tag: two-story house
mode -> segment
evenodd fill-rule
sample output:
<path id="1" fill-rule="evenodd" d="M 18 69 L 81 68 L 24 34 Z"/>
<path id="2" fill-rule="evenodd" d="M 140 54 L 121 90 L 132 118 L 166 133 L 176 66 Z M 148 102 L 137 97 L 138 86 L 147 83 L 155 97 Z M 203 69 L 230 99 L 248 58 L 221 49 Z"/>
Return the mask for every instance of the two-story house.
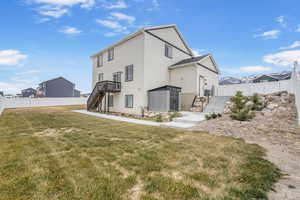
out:
<path id="1" fill-rule="evenodd" d="M 117 112 L 140 114 L 143 109 L 153 109 L 157 111 L 163 111 L 189 109 L 192 105 L 194 98 L 198 95 L 203 96 L 205 90 L 213 91 L 218 84 L 218 77 L 219 71 L 216 63 L 211 54 L 195 57 L 181 34 L 175 25 L 160 26 L 144 28 L 132 34 L 91 56 L 93 63 L 93 72 L 92 83 L 93 91 L 88 101 L 88 109 L 95 109 L 101 107 L 106 110 Z"/>
<path id="2" fill-rule="evenodd" d="M 37 89 L 37 96 L 40 97 L 80 97 L 80 91 L 75 89 L 75 84 L 71 82 L 63 77 L 59 77 L 40 83 Z"/>

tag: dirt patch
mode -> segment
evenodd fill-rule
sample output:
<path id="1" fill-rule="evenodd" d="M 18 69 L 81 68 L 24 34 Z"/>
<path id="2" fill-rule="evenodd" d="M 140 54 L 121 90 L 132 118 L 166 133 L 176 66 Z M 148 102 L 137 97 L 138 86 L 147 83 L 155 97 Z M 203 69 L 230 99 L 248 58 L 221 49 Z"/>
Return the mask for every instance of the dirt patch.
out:
<path id="1" fill-rule="evenodd" d="M 61 135 L 63 133 L 72 133 L 81 131 L 81 129 L 75 128 L 63 128 L 57 129 L 49 128 L 43 131 L 34 133 L 35 137 L 36 136 L 44 137 L 42 136 L 55 137 Z"/>
<path id="2" fill-rule="evenodd" d="M 37 136 L 44 137 L 42 136 L 54 137 L 58 135 L 59 134 L 59 130 L 57 129 L 53 129 L 49 128 L 43 131 L 34 133 L 35 136 Z"/>
<path id="3" fill-rule="evenodd" d="M 280 102 L 280 95 L 276 94 L 273 98 L 274 100 L 266 107 L 273 108 L 268 110 L 264 110 L 261 112 L 257 112 L 255 119 L 248 122 L 241 122 L 232 120 L 227 113 L 221 118 L 202 122 L 192 129 L 197 130 L 206 131 L 212 134 L 244 139 L 246 142 L 258 144 L 267 150 L 267 159 L 276 164 L 286 176 L 276 184 L 275 191 L 269 194 L 269 198 L 273 200 L 280 200 L 284 199 L 289 200 L 293 200 L 300 199 L 300 161 L 299 163 L 300 155 L 300 126 L 297 125 L 297 116 L 294 98 L 292 95 L 288 101 Z"/>
<path id="4" fill-rule="evenodd" d="M 137 184 L 129 191 L 130 197 L 131 200 L 139 200 L 142 194 L 143 185 L 141 180 L 139 178 L 137 181 Z"/>

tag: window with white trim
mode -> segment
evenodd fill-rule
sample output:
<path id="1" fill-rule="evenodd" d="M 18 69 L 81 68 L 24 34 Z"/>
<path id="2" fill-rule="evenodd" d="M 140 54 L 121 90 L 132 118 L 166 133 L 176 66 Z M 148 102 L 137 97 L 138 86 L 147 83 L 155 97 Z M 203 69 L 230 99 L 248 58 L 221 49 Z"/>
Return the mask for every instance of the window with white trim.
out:
<path id="1" fill-rule="evenodd" d="M 125 107 L 128 108 L 133 108 L 133 95 L 125 95 Z"/>
<path id="2" fill-rule="evenodd" d="M 114 59 L 114 48 L 110 49 L 108 51 L 108 61 L 110 61 Z"/>
<path id="3" fill-rule="evenodd" d="M 130 66 L 126 66 L 125 69 L 125 81 L 129 82 L 127 81 L 133 81 L 133 65 L 128 65 Z"/>
<path id="4" fill-rule="evenodd" d="M 99 67 L 103 66 L 103 55 L 101 54 L 102 55 L 98 55 L 96 58 L 96 66 Z"/>
<path id="5" fill-rule="evenodd" d="M 165 44 L 165 56 L 169 58 L 173 58 L 173 47 L 167 44 Z"/>

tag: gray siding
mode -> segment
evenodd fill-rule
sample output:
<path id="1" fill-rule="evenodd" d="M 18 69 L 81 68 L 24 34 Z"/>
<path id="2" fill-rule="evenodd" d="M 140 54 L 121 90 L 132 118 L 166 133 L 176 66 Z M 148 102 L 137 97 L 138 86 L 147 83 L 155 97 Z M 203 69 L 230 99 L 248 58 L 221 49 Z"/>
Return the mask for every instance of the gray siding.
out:
<path id="1" fill-rule="evenodd" d="M 63 79 L 54 79 L 54 80 L 46 82 L 46 91 L 45 96 L 48 97 L 74 97 L 74 89 L 75 85 L 70 82 Z"/>
<path id="2" fill-rule="evenodd" d="M 152 91 L 148 93 L 148 102 L 149 110 L 152 111 L 169 111 L 170 109 L 170 91 L 166 90 L 163 90 L 159 91 Z"/>

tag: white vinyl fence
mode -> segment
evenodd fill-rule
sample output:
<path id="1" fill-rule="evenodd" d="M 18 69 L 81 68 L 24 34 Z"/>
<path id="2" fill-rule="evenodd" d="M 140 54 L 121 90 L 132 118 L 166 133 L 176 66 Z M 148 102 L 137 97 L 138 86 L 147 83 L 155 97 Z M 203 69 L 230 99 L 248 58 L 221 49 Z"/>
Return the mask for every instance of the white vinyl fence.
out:
<path id="1" fill-rule="evenodd" d="M 250 96 L 254 94 L 254 93 L 267 94 L 273 93 L 275 92 L 286 91 L 290 92 L 291 91 L 291 87 L 290 80 L 284 80 L 282 81 L 273 82 L 253 83 L 238 84 L 226 85 L 221 85 L 217 87 L 216 92 L 216 96 L 233 96 L 235 95 L 237 91 L 242 91 L 243 95 Z"/>
<path id="2" fill-rule="evenodd" d="M 5 98 L 0 96 L 0 116 L 3 111 L 4 109 L 4 102 Z"/>
<path id="3" fill-rule="evenodd" d="M 82 105 L 86 104 L 87 100 L 87 98 L 70 97 L 68 98 L 6 98 L 0 97 L 0 115 L 4 109 L 7 108 L 19 108 L 34 107 L 53 106 L 57 106 L 76 105 Z"/>
<path id="4" fill-rule="evenodd" d="M 300 79 L 298 71 L 296 67 L 296 64 L 295 66 L 292 74 L 291 81 L 291 93 L 294 93 L 295 95 L 296 106 L 297 108 L 298 118 L 299 126 L 300 124 Z"/>
<path id="5" fill-rule="evenodd" d="M 253 93 L 268 94 L 276 92 L 285 91 L 286 91 L 295 95 L 296 104 L 298 116 L 299 126 L 300 124 L 300 79 L 299 72 L 298 72 L 296 64 L 295 65 L 290 80 L 286 80 L 275 82 L 254 83 L 240 84 L 226 85 L 218 86 L 216 89 L 216 96 L 233 96 L 235 95 L 237 91 L 241 91 L 244 95 L 249 96 L 255 94 Z"/>

